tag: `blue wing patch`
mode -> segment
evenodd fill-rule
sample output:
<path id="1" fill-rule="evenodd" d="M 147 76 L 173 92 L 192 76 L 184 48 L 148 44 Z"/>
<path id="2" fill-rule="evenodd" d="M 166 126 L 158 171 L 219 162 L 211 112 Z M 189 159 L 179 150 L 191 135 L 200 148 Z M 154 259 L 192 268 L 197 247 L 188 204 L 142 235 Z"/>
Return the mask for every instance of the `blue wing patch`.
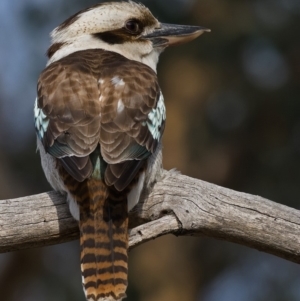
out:
<path id="1" fill-rule="evenodd" d="M 37 98 L 36 98 L 34 106 L 34 123 L 36 131 L 38 135 L 39 139 L 43 139 L 45 133 L 49 124 L 49 120 L 45 114 L 43 113 L 42 109 L 38 108 L 37 102 Z"/>
<path id="2" fill-rule="evenodd" d="M 153 138 L 153 139 L 160 140 L 162 134 L 161 130 L 162 126 L 166 119 L 166 110 L 164 102 L 164 98 L 162 92 L 160 92 L 160 96 L 156 107 L 152 109 L 148 115 L 148 120 L 145 122 L 143 122 L 143 126 L 147 126 Z"/>

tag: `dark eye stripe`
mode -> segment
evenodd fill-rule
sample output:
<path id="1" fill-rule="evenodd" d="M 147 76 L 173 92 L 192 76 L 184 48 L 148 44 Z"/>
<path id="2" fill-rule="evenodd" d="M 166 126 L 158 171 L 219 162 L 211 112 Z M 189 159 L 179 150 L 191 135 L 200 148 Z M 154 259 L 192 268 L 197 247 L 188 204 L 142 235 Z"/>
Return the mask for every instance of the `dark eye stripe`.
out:
<path id="1" fill-rule="evenodd" d="M 139 20 L 134 20 L 132 19 L 127 21 L 123 28 L 115 30 L 104 32 L 97 33 L 93 34 L 93 36 L 111 45 L 118 44 L 122 44 L 126 42 L 135 41 L 137 41 L 135 37 L 141 34 L 144 28 L 142 24 Z"/>
<path id="2" fill-rule="evenodd" d="M 98 33 L 94 34 L 95 37 L 102 40 L 103 41 L 111 45 L 117 44 L 121 44 L 125 43 L 128 39 L 128 37 L 126 40 L 126 37 L 120 33 L 111 31 L 112 32 L 108 32 Z"/>

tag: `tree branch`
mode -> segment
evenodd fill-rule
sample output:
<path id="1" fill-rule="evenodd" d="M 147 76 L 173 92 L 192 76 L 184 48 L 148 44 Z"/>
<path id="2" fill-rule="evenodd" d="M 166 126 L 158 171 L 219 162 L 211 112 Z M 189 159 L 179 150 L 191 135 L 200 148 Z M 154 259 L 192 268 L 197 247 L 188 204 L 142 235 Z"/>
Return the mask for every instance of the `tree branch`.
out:
<path id="1" fill-rule="evenodd" d="M 176 235 L 208 236 L 245 245 L 286 259 L 300 264 L 300 211 L 268 200 L 258 196 L 238 192 L 179 174 L 173 171 L 164 171 L 163 176 L 154 186 L 150 193 L 145 193 L 143 199 L 130 215 L 130 224 L 133 228 L 130 232 L 130 248 L 149 240 L 165 234 L 172 233 Z M 72 219 L 63 196 L 55 192 L 51 192 L 9 200 L 0 200 L 0 252 L 5 252 L 37 246 L 44 246 L 73 240 L 79 237 L 78 227 L 76 221 Z"/>

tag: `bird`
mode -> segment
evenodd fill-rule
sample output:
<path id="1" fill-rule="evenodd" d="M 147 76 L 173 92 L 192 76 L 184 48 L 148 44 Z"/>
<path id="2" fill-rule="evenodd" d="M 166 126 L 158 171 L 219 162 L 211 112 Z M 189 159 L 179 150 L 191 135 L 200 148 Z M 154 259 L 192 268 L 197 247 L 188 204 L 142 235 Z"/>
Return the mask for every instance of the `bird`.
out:
<path id="1" fill-rule="evenodd" d="M 200 26 L 176 25 L 159 22 L 145 5 L 131 1 L 103 2 L 82 10 L 70 17 L 51 32 L 51 45 L 47 51 L 48 61 L 46 66 L 39 76 L 37 86 L 37 95 L 34 105 L 34 124 L 37 137 L 37 148 L 40 154 L 42 167 L 48 181 L 55 190 L 65 195 L 72 215 L 78 222 L 80 233 L 80 259 L 83 289 L 87 300 L 100 301 L 115 301 L 125 299 L 128 280 L 128 213 L 139 201 L 145 189 L 149 189 L 162 174 L 161 154 L 162 150 L 161 143 L 166 121 L 166 110 L 163 96 L 158 81 L 156 68 L 160 54 L 169 46 L 177 45 L 191 41 L 210 30 Z"/>

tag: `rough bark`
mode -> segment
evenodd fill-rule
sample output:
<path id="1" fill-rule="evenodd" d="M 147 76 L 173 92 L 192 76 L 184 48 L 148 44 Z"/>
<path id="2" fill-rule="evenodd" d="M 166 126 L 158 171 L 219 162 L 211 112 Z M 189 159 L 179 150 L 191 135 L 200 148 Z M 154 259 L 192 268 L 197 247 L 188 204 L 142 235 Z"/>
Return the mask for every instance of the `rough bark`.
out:
<path id="1" fill-rule="evenodd" d="M 162 179 L 156 183 L 150 193 L 144 195 L 143 199 L 131 214 L 130 247 L 136 246 L 144 242 L 162 235 L 170 233 L 177 235 L 207 236 L 242 244 L 286 259 L 300 264 L 300 211 L 268 200 L 261 197 L 235 191 L 182 175 L 172 171 L 164 171 Z M 8 200 L 0 200 L 0 252 L 6 252 L 20 249 L 44 246 L 73 240 L 79 237 L 77 224 L 70 214 L 64 196 L 54 192 L 50 192 L 37 195 Z"/>

